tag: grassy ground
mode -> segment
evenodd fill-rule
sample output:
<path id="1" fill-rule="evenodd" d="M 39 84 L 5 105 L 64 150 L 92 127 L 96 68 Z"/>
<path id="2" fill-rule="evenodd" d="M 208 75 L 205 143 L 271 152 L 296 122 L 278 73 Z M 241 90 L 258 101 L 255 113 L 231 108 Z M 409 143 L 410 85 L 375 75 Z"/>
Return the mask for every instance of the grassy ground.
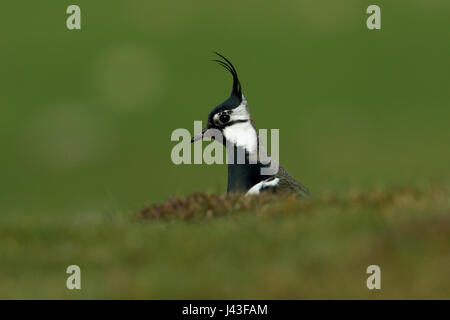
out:
<path id="1" fill-rule="evenodd" d="M 164 203 L 146 208 L 135 214 L 79 215 L 70 219 L 41 216 L 25 221 L 9 216 L 8 227 L 0 235 L 2 261 L 0 277 L 0 298 L 287 298 L 450 298 L 450 281 L 447 273 L 450 262 L 450 200 L 448 191 L 444 187 L 429 185 L 418 188 L 354 191 L 345 195 L 323 194 L 313 199 L 300 201 L 290 196 L 241 197 L 199 193 L 191 196 L 171 199 Z M 67 291 L 65 268 L 71 264 L 80 265 L 82 272 L 82 291 Z M 366 267 L 373 264 L 380 265 L 382 274 L 382 290 L 370 292 L 366 287 Z"/>

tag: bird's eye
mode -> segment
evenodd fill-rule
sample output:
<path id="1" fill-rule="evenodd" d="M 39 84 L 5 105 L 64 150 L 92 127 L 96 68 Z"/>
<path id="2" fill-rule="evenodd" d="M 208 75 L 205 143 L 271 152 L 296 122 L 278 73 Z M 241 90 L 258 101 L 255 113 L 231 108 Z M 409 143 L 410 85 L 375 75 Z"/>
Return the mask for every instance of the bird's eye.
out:
<path id="1" fill-rule="evenodd" d="M 223 114 L 219 116 L 219 118 L 220 122 L 225 123 L 226 123 L 230 120 L 230 116 L 227 114 Z"/>

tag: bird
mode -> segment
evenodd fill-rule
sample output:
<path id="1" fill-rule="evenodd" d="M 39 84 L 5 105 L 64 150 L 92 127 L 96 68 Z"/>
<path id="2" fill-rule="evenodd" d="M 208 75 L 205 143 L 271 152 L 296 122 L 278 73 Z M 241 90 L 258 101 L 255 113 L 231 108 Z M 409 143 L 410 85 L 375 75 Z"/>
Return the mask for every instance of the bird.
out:
<path id="1" fill-rule="evenodd" d="M 232 89 L 230 97 L 212 109 L 208 115 L 206 128 L 192 138 L 191 143 L 207 138 L 215 139 L 215 132 L 219 132 L 223 138 L 221 142 L 227 147 L 227 155 L 231 161 L 227 161 L 228 167 L 227 193 L 245 193 L 245 195 L 256 195 L 269 192 L 276 193 L 292 193 L 302 197 L 310 196 L 310 190 L 291 176 L 282 166 L 278 165 L 278 172 L 266 172 L 262 169 L 270 167 L 274 162 L 259 144 L 259 136 L 250 113 L 247 101 L 242 92 L 242 87 L 235 68 L 228 58 L 214 51 L 218 58 L 213 60 L 223 67 L 231 74 L 233 79 Z M 245 155 L 245 161 L 238 161 L 238 155 Z M 262 161 L 262 156 L 266 157 L 267 161 Z"/>

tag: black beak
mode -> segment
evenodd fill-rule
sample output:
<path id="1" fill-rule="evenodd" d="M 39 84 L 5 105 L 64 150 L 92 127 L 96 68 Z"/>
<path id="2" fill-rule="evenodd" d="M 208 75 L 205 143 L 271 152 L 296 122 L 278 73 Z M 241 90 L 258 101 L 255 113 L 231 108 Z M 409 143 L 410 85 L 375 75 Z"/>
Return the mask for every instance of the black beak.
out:
<path id="1" fill-rule="evenodd" d="M 212 131 L 207 131 L 213 127 L 209 124 L 208 125 L 208 126 L 202 130 L 202 132 L 196 135 L 191 139 L 191 143 L 192 143 L 196 141 L 201 140 L 206 137 L 211 137 Z"/>
<path id="2" fill-rule="evenodd" d="M 191 142 L 192 143 L 199 140 L 202 140 L 205 133 L 208 129 L 209 128 L 204 128 L 201 133 L 194 135 L 194 137 L 192 137 Z"/>

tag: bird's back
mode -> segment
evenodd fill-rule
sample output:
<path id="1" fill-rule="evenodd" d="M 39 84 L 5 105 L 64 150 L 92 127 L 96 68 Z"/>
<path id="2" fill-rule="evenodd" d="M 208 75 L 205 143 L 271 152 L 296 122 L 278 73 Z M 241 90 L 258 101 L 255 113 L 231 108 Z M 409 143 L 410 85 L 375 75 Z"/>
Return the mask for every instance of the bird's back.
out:
<path id="1" fill-rule="evenodd" d="M 286 169 L 279 165 L 278 173 L 273 176 L 274 177 L 280 179 L 274 188 L 274 191 L 279 192 L 286 192 L 298 194 L 300 196 L 305 197 L 310 195 L 308 188 L 303 185 L 289 174 Z"/>

